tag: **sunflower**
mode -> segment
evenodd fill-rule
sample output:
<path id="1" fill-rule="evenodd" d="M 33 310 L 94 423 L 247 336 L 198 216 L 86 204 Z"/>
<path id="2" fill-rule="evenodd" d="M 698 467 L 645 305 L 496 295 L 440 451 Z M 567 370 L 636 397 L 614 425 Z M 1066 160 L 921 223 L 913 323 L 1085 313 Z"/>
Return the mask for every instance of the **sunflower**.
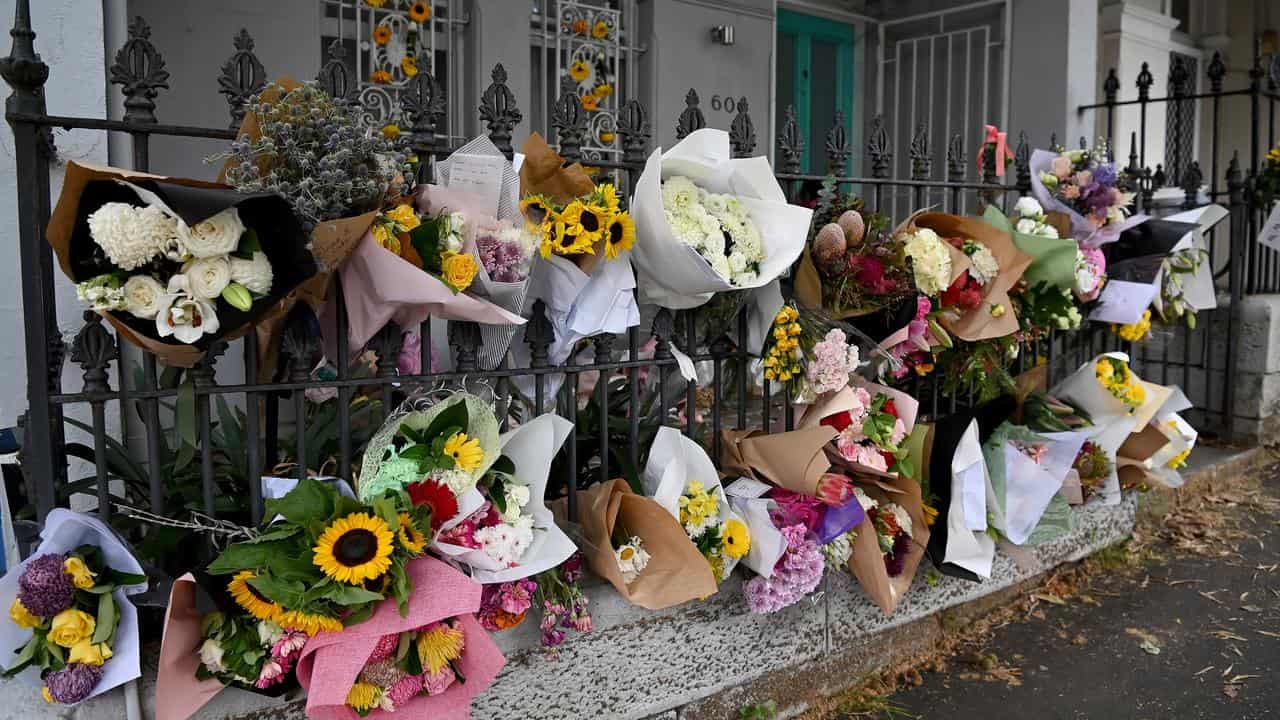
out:
<path id="1" fill-rule="evenodd" d="M 359 713 L 370 711 L 379 705 L 383 692 L 378 686 L 364 682 L 357 682 L 351 688 L 346 699 L 346 704 Z"/>
<path id="2" fill-rule="evenodd" d="M 370 75 L 370 81 L 375 84 L 389 84 L 392 79 L 391 73 L 389 71 L 382 69 L 373 71 Z"/>
<path id="3" fill-rule="evenodd" d="M 464 644 L 464 635 L 461 630 L 445 622 L 438 622 L 431 625 L 420 633 L 416 641 L 416 647 L 422 667 L 433 675 L 438 673 L 450 662 L 460 657 Z"/>
<path id="4" fill-rule="evenodd" d="M 479 440 L 475 438 L 470 438 L 464 433 L 456 433 L 445 442 L 443 450 L 445 454 L 453 459 L 456 467 L 461 470 L 469 473 L 474 471 L 483 463 L 484 451 L 480 446 Z"/>
<path id="5" fill-rule="evenodd" d="M 544 197 L 540 195 L 528 195 L 520 201 L 520 210 L 530 231 L 541 234 L 555 218 L 555 212 L 551 203 Z"/>
<path id="6" fill-rule="evenodd" d="M 601 143 L 610 144 L 614 142 L 615 136 L 614 132 L 607 131 L 603 131 L 599 133 L 599 138 Z"/>
<path id="7" fill-rule="evenodd" d="M 584 35 L 587 33 L 588 23 L 586 19 L 581 18 L 574 21 L 572 25 L 572 30 L 574 34 Z"/>
<path id="8" fill-rule="evenodd" d="M 412 3 L 408 11 L 408 15 L 411 20 L 416 23 L 423 23 L 431 18 L 432 12 L 430 3 L 419 1 Z"/>
<path id="9" fill-rule="evenodd" d="M 397 538 L 402 548 L 410 554 L 415 556 L 421 553 L 426 545 L 426 538 L 418 528 L 409 513 L 402 512 L 398 514 L 399 523 Z"/>
<path id="10" fill-rule="evenodd" d="M 591 67 L 586 61 L 580 60 L 576 60 L 569 66 L 568 71 L 569 76 L 576 82 L 580 83 L 587 79 L 591 71 Z"/>
<path id="11" fill-rule="evenodd" d="M 392 37 L 392 31 L 387 25 L 377 25 L 373 32 L 373 40 L 378 45 L 387 45 Z"/>
<path id="12" fill-rule="evenodd" d="M 609 25 L 603 20 L 599 20 L 592 26 L 592 36 L 596 39 L 601 40 L 607 38 L 610 33 Z"/>
<path id="13" fill-rule="evenodd" d="M 586 203 L 580 200 L 576 200 L 567 206 L 561 214 L 561 218 L 565 225 L 565 232 L 576 237 L 575 244 L 581 244 L 590 247 L 603 237 L 605 230 L 605 222 L 609 214 L 606 208 L 594 203 Z M 559 242 L 562 247 L 565 243 Z"/>
<path id="14" fill-rule="evenodd" d="M 268 599 L 259 593 L 248 581 L 258 576 L 253 570 L 243 570 L 235 575 L 227 587 L 229 592 L 236 603 L 254 617 L 260 620 L 269 621 L 275 620 L 283 611 L 280 605 Z"/>
<path id="15" fill-rule="evenodd" d="M 736 519 L 730 519 L 725 524 L 723 529 L 722 542 L 724 552 L 728 557 L 736 559 L 743 557 L 748 552 L 750 545 L 750 540 L 748 528 L 744 523 Z"/>
<path id="16" fill-rule="evenodd" d="M 595 96 L 601 99 L 605 99 L 611 96 L 613 92 L 613 86 L 609 83 L 600 83 L 594 88 L 593 93 Z"/>
<path id="17" fill-rule="evenodd" d="M 627 212 L 621 212 L 613 215 L 606 228 L 605 255 L 607 259 L 615 259 L 621 251 L 630 250 L 635 243 L 635 229 L 633 220 Z"/>
<path id="18" fill-rule="evenodd" d="M 328 576 L 340 582 L 356 585 L 367 579 L 378 577 L 387 571 L 391 566 L 390 556 L 393 550 L 393 533 L 383 519 L 361 512 L 348 515 L 335 521 L 324 530 L 315 547 L 313 562 Z"/>
<path id="19" fill-rule="evenodd" d="M 283 611 L 274 621 L 283 628 L 304 633 L 310 636 L 316 635 L 322 632 L 340 632 L 344 629 L 340 620 L 324 615 L 317 614 L 294 610 Z"/>
<path id="20" fill-rule="evenodd" d="M 584 109 L 588 112 L 594 112 L 598 110 L 598 98 L 593 94 L 580 96 L 580 101 Z"/>
<path id="21" fill-rule="evenodd" d="M 609 214 L 615 214 L 619 212 L 620 206 L 618 194 L 615 186 L 610 183 L 605 183 L 597 186 L 597 194 L 600 202 Z"/>
<path id="22" fill-rule="evenodd" d="M 416 62 L 416 58 L 412 56 L 405 56 L 400 62 L 400 66 L 406 77 L 411 78 L 418 74 L 418 68 Z"/>
<path id="23" fill-rule="evenodd" d="M 543 239 L 542 254 L 544 258 L 549 258 L 552 251 L 561 255 L 594 254 L 594 241 L 574 232 L 562 221 L 557 221 L 553 232 L 545 233 Z"/>

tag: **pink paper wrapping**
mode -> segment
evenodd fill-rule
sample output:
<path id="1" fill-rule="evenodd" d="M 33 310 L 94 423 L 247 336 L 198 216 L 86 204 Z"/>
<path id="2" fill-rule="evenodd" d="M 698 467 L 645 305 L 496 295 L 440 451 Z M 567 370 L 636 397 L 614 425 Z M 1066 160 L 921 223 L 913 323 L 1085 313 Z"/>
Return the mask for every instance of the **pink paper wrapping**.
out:
<path id="1" fill-rule="evenodd" d="M 495 325 L 518 325 L 526 322 L 523 318 L 466 292 L 455 293 L 441 281 L 379 245 L 367 232 L 340 271 L 349 325 L 349 350 L 354 356 L 388 322 L 393 321 L 403 329 L 413 328 L 430 317 Z M 327 356 L 336 359 L 336 304 L 327 302 L 323 319 L 324 337 L 335 339 L 326 343 Z"/>
<path id="2" fill-rule="evenodd" d="M 217 679 L 199 680 L 195 676 L 200 663 L 198 651 L 203 641 L 200 626 L 201 615 L 196 608 L 196 583 L 192 574 L 188 573 L 174 581 L 164 622 L 156 686 L 156 720 L 184 720 L 196 714 L 203 706 L 224 688 Z"/>
<path id="3" fill-rule="evenodd" d="M 466 683 L 456 682 L 440 695 L 418 697 L 391 713 L 375 709 L 365 718 L 431 718 L 435 720 L 464 720 L 470 717 L 470 702 L 492 683 L 505 663 L 503 654 L 471 614 L 480 608 L 482 586 L 437 559 L 424 556 L 411 561 L 406 569 L 415 592 L 410 595 L 407 617 L 401 617 L 394 598 L 381 602 L 370 619 L 335 633 L 322 633 L 312 638 L 304 648 L 296 669 L 298 680 L 307 691 L 306 714 L 313 720 L 360 720 L 360 716 L 346 704 L 347 695 L 379 640 L 384 635 L 413 630 L 440 620 L 457 617 L 465 636 L 464 650 L 457 663 Z"/>

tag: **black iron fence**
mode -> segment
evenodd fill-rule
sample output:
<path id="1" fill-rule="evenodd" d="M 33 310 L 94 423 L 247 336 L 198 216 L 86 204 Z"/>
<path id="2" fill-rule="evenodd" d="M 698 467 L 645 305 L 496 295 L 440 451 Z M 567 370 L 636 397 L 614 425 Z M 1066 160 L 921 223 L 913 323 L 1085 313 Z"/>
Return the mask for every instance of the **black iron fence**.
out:
<path id="1" fill-rule="evenodd" d="M 42 89 L 50 71 L 35 52 L 28 0 L 18 0 L 11 55 L 0 61 L 0 73 L 13 89 L 6 110 L 15 138 L 28 400 L 23 454 L 26 488 L 37 519 L 78 493 L 97 497 L 97 512 L 106 518 L 119 503 L 173 516 L 193 510 L 247 522 L 260 519 L 263 503 L 258 478 L 264 474 L 324 472 L 349 479 L 363 440 L 405 393 L 417 388 L 482 381 L 492 387 L 504 422 L 521 407 L 535 414 L 554 407 L 576 425 L 555 470 L 573 509 L 578 486 L 639 468 L 649 422 L 674 424 L 714 445 L 723 426 L 790 428 L 791 406 L 748 380 L 749 354 L 725 334 L 698 340 L 699 313 L 659 311 L 648 326 L 589 339 L 595 355 L 589 364 L 575 354 L 561 367 L 547 364 L 551 330 L 541 305 L 534 306 L 525 339 L 532 351 L 530 367 L 477 368 L 478 325 L 455 322 L 447 328 L 453 369 L 442 373 L 431 361 L 432 323 L 421 324 L 421 373 L 398 373 L 403 328 L 387 326 L 367 346 L 377 358 L 366 373 L 338 361 L 335 379 L 312 378 L 322 348 L 316 325 L 303 316 L 293 317 L 284 334 L 279 368 L 268 368 L 272 382 L 259 382 L 258 339 L 252 332 L 242 341 L 243 384 L 218 384 L 215 366 L 235 362 L 222 342 L 192 371 L 196 427 L 177 431 L 162 423 L 182 392 L 150 352 L 127 351 L 99 317 L 89 312 L 70 347 L 70 360 L 83 370 L 80 388 L 65 388 L 62 379 L 67 350 L 56 322 L 53 263 L 44 232 L 50 213 L 50 166 L 56 159 L 51 130 L 79 128 L 125 134 L 132 140 L 132 168 L 149 169 L 149 140 L 157 135 L 231 140 L 235 129 L 167 125 L 156 116 L 157 99 L 170 79 L 146 21 L 135 18 L 109 72 L 125 97 L 123 119 L 109 120 L 49 115 Z M 1182 207 L 1194 207 L 1207 198 L 1229 205 L 1231 225 L 1208 238 L 1216 274 L 1229 300 L 1223 322 L 1173 331 L 1181 340 L 1137 357 L 1139 371 L 1160 382 L 1203 383 L 1198 424 L 1208 432 L 1230 433 L 1233 414 L 1235 309 L 1244 293 L 1280 283 L 1276 253 L 1252 245 L 1258 215 L 1240 159 L 1219 168 L 1219 106 L 1230 97 L 1247 97 L 1255 113 L 1247 163 L 1251 173 L 1264 151 L 1259 122 L 1262 101 L 1275 108 L 1274 74 L 1265 89 L 1258 63 L 1248 89 L 1224 90 L 1221 59 L 1208 65 L 1211 93 L 1174 92 L 1169 98 L 1149 98 L 1150 75 L 1138 79 L 1138 100 L 1120 101 L 1114 72 L 1105 84 L 1106 102 L 1080 109 L 1101 112 L 1110 139 L 1117 108 L 1136 103 L 1143 113 L 1142 129 L 1131 138 L 1127 170 L 1139 194 L 1138 209 L 1151 208 L 1156 192 L 1168 183 L 1161 168 L 1146 168 L 1146 108 L 1153 103 L 1192 99 L 1211 108 L 1212 168 L 1207 178 L 1193 161 L 1179 180 Z M 1031 192 L 1030 138 L 1020 134 L 1010 174 L 998 178 L 991 153 L 977 178 L 970 175 L 975 143 L 958 135 L 935 142 L 923 126 L 911 141 L 911 178 L 890 179 L 891 146 L 884 121 L 877 117 L 863 156 L 870 174 L 837 178 L 876 210 L 905 195 L 912 209 L 933 205 L 956 212 L 983 203 L 1006 205 Z M 412 148 L 420 159 L 420 180 L 429 180 L 433 162 L 452 150 L 437 131 L 448 106 L 424 56 L 401 101 Z M 1092 354 L 1126 345 L 1104 327 L 1057 333 L 1022 343 L 1016 370 L 1047 364 L 1051 379 L 1070 371 Z M 242 30 L 216 83 L 229 102 L 229 126 L 235 128 L 268 75 Z M 619 113 L 620 160 L 594 164 L 615 175 L 624 189 L 633 186 L 651 146 L 651 121 L 641 103 L 631 99 Z M 521 110 L 499 64 L 476 112 L 491 139 L 509 157 Z M 574 94 L 559 99 L 551 116 L 560 153 L 568 160 L 579 160 L 588 118 Z M 793 199 L 816 175 L 798 174 L 803 137 L 790 117 L 777 136 L 776 175 Z M 972 401 L 968 396 L 944 393 L 936 377 L 916 378 L 910 387 L 926 415 L 945 414 Z M 738 157 L 763 152 L 745 100 L 730 127 L 731 146 Z M 355 85 L 336 51 L 319 73 L 318 81 L 335 97 L 349 97 Z M 144 432 L 138 449 L 108 435 L 108 408 L 115 403 L 122 417 L 137 418 Z M 850 146 L 839 122 L 823 147 L 831 168 L 843 169 L 857 149 Z M 679 348 L 708 370 L 709 383 L 686 381 L 677 370 L 672 348 Z M 681 137 L 707 124 L 692 90 L 688 105 L 675 121 Z M 350 357 L 342 292 L 338 292 L 338 358 Z M 518 376 L 536 378 L 533 397 L 517 398 L 511 381 Z M 308 403 L 307 390 L 333 390 L 333 403 Z M 69 457 L 92 469 L 86 478 L 68 478 Z M 565 381 L 554 397 L 546 391 L 546 377 L 563 372 Z M 68 409 L 88 406 L 88 423 L 69 417 Z M 586 402 L 578 402 L 583 382 L 595 382 Z M 737 315 L 738 338 L 745 335 L 746 315 Z M 1225 343 L 1225 359 L 1213 350 Z"/>

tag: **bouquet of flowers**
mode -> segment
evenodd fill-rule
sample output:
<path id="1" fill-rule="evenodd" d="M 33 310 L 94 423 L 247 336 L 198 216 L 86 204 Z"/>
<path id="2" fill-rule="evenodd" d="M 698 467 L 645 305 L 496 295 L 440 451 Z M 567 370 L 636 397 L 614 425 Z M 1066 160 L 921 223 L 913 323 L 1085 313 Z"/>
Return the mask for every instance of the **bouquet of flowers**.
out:
<path id="1" fill-rule="evenodd" d="M 829 506 L 844 505 L 852 496 L 852 483 L 848 477 L 833 471 L 826 449 L 838 435 L 837 429 L 829 426 L 816 424 L 787 432 L 770 433 L 727 429 L 722 430 L 719 464 L 723 473 L 747 478 L 819 500 Z"/>
<path id="2" fill-rule="evenodd" d="M 235 339 L 251 331 L 258 322 L 282 313 L 282 299 L 316 272 L 303 227 L 286 202 L 273 195 L 245 196 L 225 186 L 199 181 L 147 175 L 114 169 L 71 164 L 47 236 L 65 273 L 76 285 L 77 297 L 103 316 L 129 341 L 160 356 L 168 365 L 189 367 L 198 362 L 213 339 Z"/>
<path id="3" fill-rule="evenodd" d="M 342 632 L 322 635 L 308 641 L 297 664 L 297 677 L 307 692 L 306 711 L 309 717 L 375 716 L 402 713 L 409 717 L 466 717 L 470 701 L 491 685 L 506 659 L 472 614 L 480 609 L 482 587 L 436 559 L 422 556 L 409 564 L 407 577 L 414 586 L 431 590 L 415 593 L 402 613 L 390 602 L 381 603 L 367 622 Z"/>
<path id="4" fill-rule="evenodd" d="M 883 505 L 872 499 L 861 488 L 855 488 L 855 493 L 866 514 L 871 528 L 874 532 L 879 549 L 884 558 L 885 568 L 890 578 L 897 577 L 902 574 L 907 556 L 910 552 L 913 526 L 911 518 L 903 506 L 896 503 L 888 502 Z"/>
<path id="5" fill-rule="evenodd" d="M 1135 409 L 1141 406 L 1145 400 L 1145 389 L 1142 384 L 1137 381 L 1130 369 L 1126 360 L 1113 356 L 1103 356 L 1094 365 L 1095 376 L 1100 386 L 1110 395 L 1130 408 Z"/>
<path id="6" fill-rule="evenodd" d="M 1030 159 L 1032 189 L 1040 204 L 1049 211 L 1063 213 L 1069 218 L 1071 234 L 1083 247 L 1097 247 L 1115 240 L 1123 229 L 1135 226 L 1146 220 L 1146 216 L 1128 216 L 1128 209 L 1133 200 L 1133 193 L 1123 191 L 1119 186 L 1120 173 L 1115 164 L 1106 160 L 1106 147 L 1100 146 L 1093 149 L 1081 149 L 1058 152 L 1035 150 Z"/>
<path id="7" fill-rule="evenodd" d="M 1101 445 L 1092 440 L 1087 440 L 1083 444 L 1072 464 L 1072 469 L 1075 473 L 1081 490 L 1080 502 L 1086 501 L 1095 493 L 1102 489 L 1107 480 L 1115 471 L 1114 462 Z"/>
<path id="8" fill-rule="evenodd" d="M 855 496 L 865 511 L 865 519 L 856 529 L 848 562 L 849 568 L 876 605 L 887 615 L 892 613 L 897 603 L 909 588 L 930 537 L 924 514 L 920 482 L 902 475 L 879 479 L 875 482 L 857 485 Z"/>
<path id="9" fill-rule="evenodd" d="M 726 131 L 704 128 L 688 135 L 664 154 L 659 148 L 651 154 L 637 184 L 633 201 L 637 235 L 634 254 L 642 302 L 672 309 L 687 309 L 705 304 L 716 292 L 760 288 L 771 284 L 795 262 L 803 250 L 812 210 L 788 204 L 766 158 L 732 159 Z M 764 317 L 776 313 L 776 304 Z"/>
<path id="10" fill-rule="evenodd" d="M 101 521 L 63 509 L 55 509 L 47 516 L 39 545 L 33 554 L 0 579 L 0 594 L 9 599 L 9 622 L 0 626 L 0 646 L 11 648 L 14 654 L 3 673 L 5 677 L 19 676 L 37 687 L 47 703 L 74 704 L 139 677 L 139 646 L 136 610 L 126 597 L 147 590 L 147 579 L 123 542 Z"/>
<path id="11" fill-rule="evenodd" d="M 858 472 L 915 474 L 904 442 L 913 429 L 918 409 L 918 402 L 903 392 L 855 378 L 854 383 L 835 393 L 822 397 L 800 417 L 797 427 L 806 428 L 815 426 L 829 427 L 837 431 L 831 449 L 839 459 Z"/>
<path id="12" fill-rule="evenodd" d="M 621 253 L 632 249 L 635 241 L 635 225 L 628 212 L 622 209 L 617 190 L 611 183 L 592 185 L 590 192 L 561 203 L 554 198 L 538 194 L 525 195 L 520 204 L 527 228 L 538 237 L 538 248 L 542 259 L 550 259 L 553 254 L 574 259 L 579 256 L 603 254 L 605 261 L 617 260 Z M 580 262 L 597 262 L 597 258 Z"/>
<path id="13" fill-rule="evenodd" d="M 1074 517 L 1069 508 L 1062 486 L 1090 432 L 1036 433 L 1025 427 L 1004 422 L 994 431 L 984 444 L 983 451 L 988 472 L 988 522 L 993 529 L 1016 545 L 1038 544 L 1063 534 L 1074 527 Z"/>
<path id="14" fill-rule="evenodd" d="M 273 621 L 258 619 L 243 613 L 210 612 L 202 617 L 200 627 L 203 639 L 198 652 L 200 663 L 195 675 L 198 680 L 216 679 L 222 685 L 234 685 L 261 690 L 266 690 L 285 684 L 309 637 L 305 632 L 286 630 Z"/>
<path id="15" fill-rule="evenodd" d="M 1012 295 L 1023 329 L 1032 332 L 1052 328 L 1065 330 L 1079 327 L 1083 318 L 1073 298 L 1077 267 L 1084 259 L 1073 238 L 1059 238 L 1058 229 L 1049 222 L 1039 202 L 1031 196 L 1019 198 L 1014 207 L 1014 216 L 1008 219 L 992 204 L 983 213 L 984 221 L 1009 233 L 1018 249 L 1030 256 L 1032 260 Z"/>
<path id="16" fill-rule="evenodd" d="M 673 428 L 664 426 L 659 428 L 653 441 L 642 477 L 645 492 L 679 521 L 686 533 L 710 565 L 717 582 L 724 580 L 749 550 L 751 541 L 748 527 L 729 504 L 719 481 L 719 475 L 710 458 L 700 445 Z"/>
<path id="17" fill-rule="evenodd" d="M 908 299 L 913 291 L 912 274 L 907 262 L 902 235 L 889 230 L 889 220 L 885 216 L 866 210 L 861 199 L 854 196 L 840 196 L 833 177 L 824 181 L 819 204 L 815 211 L 813 229 L 796 274 L 795 292 L 798 300 L 807 307 L 823 309 L 838 319 L 860 316 L 898 304 Z"/>
<path id="18" fill-rule="evenodd" d="M 746 582 L 744 590 L 748 606 L 752 612 L 760 614 L 775 612 L 796 603 L 814 591 L 821 581 L 825 565 L 824 554 L 815 537 L 803 523 L 790 523 L 782 513 L 774 512 L 772 522 L 785 541 L 785 549 L 767 576 L 757 575 Z"/>

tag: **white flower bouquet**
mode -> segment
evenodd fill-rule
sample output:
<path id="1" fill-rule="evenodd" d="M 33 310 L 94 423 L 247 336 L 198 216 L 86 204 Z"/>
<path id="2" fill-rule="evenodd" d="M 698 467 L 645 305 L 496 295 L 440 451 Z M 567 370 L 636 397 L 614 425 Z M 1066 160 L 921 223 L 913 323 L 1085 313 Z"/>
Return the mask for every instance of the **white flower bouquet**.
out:
<path id="1" fill-rule="evenodd" d="M 791 267 L 805 247 L 813 210 L 789 204 L 766 158 L 731 159 L 728 134 L 722 130 L 704 129 L 693 132 L 664 154 L 659 148 L 650 156 L 638 182 L 632 204 L 637 239 L 633 253 L 642 301 L 673 309 L 687 309 L 705 304 L 716 292 L 756 289 L 770 284 Z"/>
<path id="2" fill-rule="evenodd" d="M 246 195 L 219 184 L 134 173 L 71 163 L 47 235 L 65 273 L 75 283 L 78 297 L 109 320 L 121 336 L 154 353 L 170 366 L 189 367 L 197 363 L 213 340 L 239 338 L 260 322 L 282 312 L 282 299 L 318 271 L 302 226 L 284 198 L 269 194 Z"/>

